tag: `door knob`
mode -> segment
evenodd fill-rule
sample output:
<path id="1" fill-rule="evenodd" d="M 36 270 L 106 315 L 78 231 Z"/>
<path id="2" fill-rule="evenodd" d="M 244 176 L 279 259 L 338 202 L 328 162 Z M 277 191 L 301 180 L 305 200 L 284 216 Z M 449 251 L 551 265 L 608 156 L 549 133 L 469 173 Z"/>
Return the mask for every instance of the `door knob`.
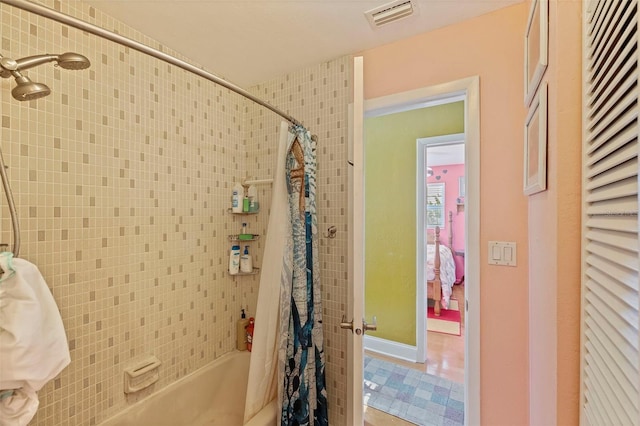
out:
<path id="1" fill-rule="evenodd" d="M 377 331 L 377 320 L 376 316 L 373 316 L 372 320 L 372 324 L 368 324 L 363 318 L 363 333 L 367 333 L 365 332 L 369 330 L 372 331 Z"/>
<path id="2" fill-rule="evenodd" d="M 353 333 L 353 320 L 349 321 L 346 321 L 346 316 L 344 315 L 343 314 L 342 319 L 340 325 L 341 328 L 344 329 L 348 329 L 352 331 Z"/>

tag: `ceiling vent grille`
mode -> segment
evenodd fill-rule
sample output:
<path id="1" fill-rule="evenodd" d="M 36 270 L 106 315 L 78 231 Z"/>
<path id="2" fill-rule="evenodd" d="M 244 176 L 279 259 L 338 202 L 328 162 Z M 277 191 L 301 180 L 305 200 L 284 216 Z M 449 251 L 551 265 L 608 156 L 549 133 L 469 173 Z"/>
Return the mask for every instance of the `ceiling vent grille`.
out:
<path id="1" fill-rule="evenodd" d="M 365 14 L 372 27 L 376 28 L 381 26 L 407 17 L 412 15 L 417 11 L 411 0 L 397 0 L 367 11 Z"/>

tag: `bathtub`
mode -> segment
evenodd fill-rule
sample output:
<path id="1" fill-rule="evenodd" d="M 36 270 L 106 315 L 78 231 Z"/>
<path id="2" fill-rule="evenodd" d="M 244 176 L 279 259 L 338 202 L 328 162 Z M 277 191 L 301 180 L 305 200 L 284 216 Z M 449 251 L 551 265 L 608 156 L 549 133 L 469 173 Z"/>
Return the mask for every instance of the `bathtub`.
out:
<path id="1" fill-rule="evenodd" d="M 120 413 L 100 424 L 100 426 L 207 426 L 211 425 L 232 426 L 242 426 L 249 366 L 250 352 L 234 351 L 223 356 L 202 368 L 144 399 L 132 405 Z M 246 426 L 275 426 L 277 421 L 277 410 L 275 400 L 253 418 Z"/>

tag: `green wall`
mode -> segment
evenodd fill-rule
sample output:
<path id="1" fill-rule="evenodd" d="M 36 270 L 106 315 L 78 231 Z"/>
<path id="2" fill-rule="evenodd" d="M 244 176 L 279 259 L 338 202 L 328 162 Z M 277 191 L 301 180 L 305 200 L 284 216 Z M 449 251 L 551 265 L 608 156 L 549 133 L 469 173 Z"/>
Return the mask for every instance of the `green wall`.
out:
<path id="1" fill-rule="evenodd" d="M 365 306 L 366 318 L 370 320 L 373 315 L 378 316 L 378 332 L 367 332 L 374 336 L 414 346 L 416 342 L 416 175 L 416 141 L 420 138 L 464 132 L 464 102 L 458 102 L 365 119 Z"/>

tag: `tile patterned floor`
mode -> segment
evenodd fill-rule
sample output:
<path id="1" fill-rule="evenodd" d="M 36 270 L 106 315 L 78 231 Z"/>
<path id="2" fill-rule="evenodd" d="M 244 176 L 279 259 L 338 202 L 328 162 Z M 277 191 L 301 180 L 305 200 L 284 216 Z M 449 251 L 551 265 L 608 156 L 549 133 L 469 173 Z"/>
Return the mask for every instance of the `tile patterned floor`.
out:
<path id="1" fill-rule="evenodd" d="M 464 389 L 462 384 L 391 363 L 386 361 L 366 356 L 365 361 L 364 375 L 365 381 L 364 385 L 365 399 L 366 404 L 371 407 L 401 418 L 418 425 L 448 425 L 464 425 Z"/>
<path id="2" fill-rule="evenodd" d="M 367 351 L 367 355 L 373 358 L 382 360 L 421 372 L 445 378 L 463 385 L 464 381 L 464 325 L 462 331 L 462 336 L 456 336 L 439 333 L 428 332 L 427 362 L 423 364 L 414 363 Z M 363 406 L 365 426 L 412 426 L 413 423 L 369 406 Z M 464 299 L 465 290 L 463 284 L 454 286 L 452 295 L 460 301 Z M 461 313 L 463 326 L 465 313 L 463 309 Z"/>

